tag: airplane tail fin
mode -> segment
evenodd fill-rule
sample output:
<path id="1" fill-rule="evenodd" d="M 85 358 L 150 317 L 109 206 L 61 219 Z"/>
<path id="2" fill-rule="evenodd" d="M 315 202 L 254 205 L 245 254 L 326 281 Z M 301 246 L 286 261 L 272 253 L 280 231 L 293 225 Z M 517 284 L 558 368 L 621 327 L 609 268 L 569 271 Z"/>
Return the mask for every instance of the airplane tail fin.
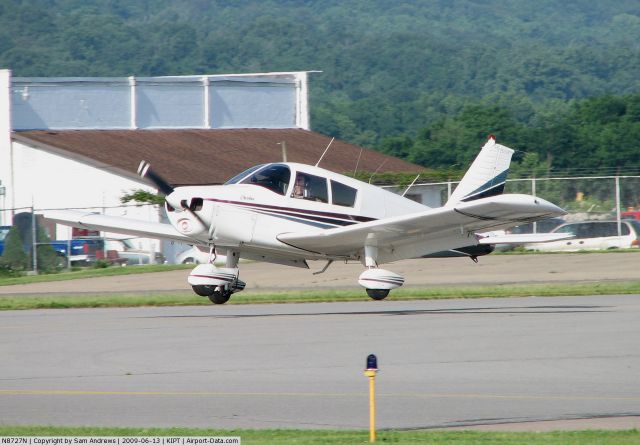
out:
<path id="1" fill-rule="evenodd" d="M 485 144 L 458 186 L 455 189 L 445 206 L 455 205 L 460 202 L 465 202 L 487 197 L 499 195 L 503 193 L 505 183 L 514 150 L 495 142 L 495 137 L 490 136 L 486 144 Z"/>

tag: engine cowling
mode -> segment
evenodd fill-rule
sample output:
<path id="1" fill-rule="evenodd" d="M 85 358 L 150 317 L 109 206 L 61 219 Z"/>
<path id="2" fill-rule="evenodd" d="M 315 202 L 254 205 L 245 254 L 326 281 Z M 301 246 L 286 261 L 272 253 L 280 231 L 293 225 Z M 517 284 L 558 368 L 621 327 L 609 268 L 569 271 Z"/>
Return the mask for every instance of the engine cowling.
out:
<path id="1" fill-rule="evenodd" d="M 367 289 L 372 289 L 391 290 L 399 287 L 404 284 L 404 277 L 396 273 L 384 269 L 376 268 L 371 268 L 363 272 L 359 277 L 358 283 Z"/>

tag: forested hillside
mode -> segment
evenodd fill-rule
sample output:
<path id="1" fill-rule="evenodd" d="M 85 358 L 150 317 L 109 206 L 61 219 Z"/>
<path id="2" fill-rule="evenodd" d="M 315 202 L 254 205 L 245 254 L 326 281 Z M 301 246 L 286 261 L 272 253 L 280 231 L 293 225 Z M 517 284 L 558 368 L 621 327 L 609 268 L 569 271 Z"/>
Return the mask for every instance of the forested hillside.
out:
<path id="1" fill-rule="evenodd" d="M 312 125 L 315 130 L 434 167 L 464 166 L 490 132 L 520 151 L 518 158 L 551 172 L 574 167 L 584 172 L 606 169 L 640 170 L 640 1 L 618 0 L 614 2 L 529 0 L 355 0 L 351 1 L 257 0 L 0 0 L 0 66 L 11 68 L 16 76 L 113 76 L 308 70 L 322 70 L 311 76 Z"/>

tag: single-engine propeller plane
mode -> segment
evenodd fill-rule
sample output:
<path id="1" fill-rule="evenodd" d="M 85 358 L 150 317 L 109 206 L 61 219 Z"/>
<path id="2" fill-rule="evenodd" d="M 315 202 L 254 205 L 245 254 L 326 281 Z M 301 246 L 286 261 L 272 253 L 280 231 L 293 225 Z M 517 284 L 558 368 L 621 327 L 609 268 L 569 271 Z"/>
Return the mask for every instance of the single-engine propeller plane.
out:
<path id="1" fill-rule="evenodd" d="M 485 237 L 484 233 L 506 229 L 520 224 L 566 214 L 561 208 L 538 197 L 521 194 L 502 194 L 513 150 L 497 143 L 491 136 L 445 205 L 439 208 L 431 208 L 370 184 L 314 166 L 287 162 L 258 165 L 238 174 L 222 185 L 172 187 L 143 160 L 138 173 L 152 182 L 166 197 L 165 207 L 170 224 L 157 223 L 77 211 L 62 210 L 45 212 L 44 217 L 66 225 L 184 242 L 209 249 L 209 263 L 196 266 L 187 279 L 196 294 L 207 297 L 215 304 L 225 303 L 233 293 L 243 290 L 246 284 L 239 279 L 238 260 L 242 258 L 305 268 L 308 260 L 327 260 L 323 272 L 334 261 L 360 261 L 365 268 L 358 281 L 374 301 L 384 299 L 390 291 L 403 285 L 404 277 L 378 266 L 399 260 L 429 256 L 469 256 L 473 258 L 492 252 L 494 244 L 551 241 L 567 236 L 562 234 L 503 235 Z M 215 267 L 214 262 L 216 251 L 226 254 L 226 267 Z"/>

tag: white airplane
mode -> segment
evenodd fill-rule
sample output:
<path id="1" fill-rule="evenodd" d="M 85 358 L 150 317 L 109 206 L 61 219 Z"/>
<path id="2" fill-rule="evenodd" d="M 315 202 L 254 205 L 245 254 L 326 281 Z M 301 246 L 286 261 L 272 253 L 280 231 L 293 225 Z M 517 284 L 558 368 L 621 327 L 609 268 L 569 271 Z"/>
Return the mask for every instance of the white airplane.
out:
<path id="1" fill-rule="evenodd" d="M 491 136 L 446 204 L 439 208 L 431 208 L 375 186 L 318 167 L 295 163 L 274 163 L 255 166 L 233 177 L 223 185 L 172 187 L 151 169 L 147 161 L 141 163 L 138 173 L 152 182 L 166 195 L 166 210 L 170 224 L 157 223 L 77 211 L 47 211 L 44 217 L 63 224 L 139 236 L 182 241 L 210 250 L 210 262 L 195 267 L 187 279 L 195 292 L 217 304 L 225 303 L 233 293 L 244 289 L 245 283 L 239 279 L 238 259 L 243 258 L 298 267 L 308 268 L 307 260 L 327 260 L 327 265 L 319 273 L 324 272 L 334 260 L 360 261 L 365 268 L 358 281 L 373 300 L 383 300 L 390 291 L 403 285 L 405 278 L 378 265 L 399 260 L 431 256 L 469 256 L 473 258 L 492 252 L 494 244 L 553 241 L 566 234 L 501 235 L 485 236 L 485 232 L 503 230 L 520 224 L 566 214 L 562 209 L 538 197 L 520 194 L 502 194 L 513 150 L 498 144 Z M 216 251 L 226 254 L 226 268 L 214 265 Z"/>

